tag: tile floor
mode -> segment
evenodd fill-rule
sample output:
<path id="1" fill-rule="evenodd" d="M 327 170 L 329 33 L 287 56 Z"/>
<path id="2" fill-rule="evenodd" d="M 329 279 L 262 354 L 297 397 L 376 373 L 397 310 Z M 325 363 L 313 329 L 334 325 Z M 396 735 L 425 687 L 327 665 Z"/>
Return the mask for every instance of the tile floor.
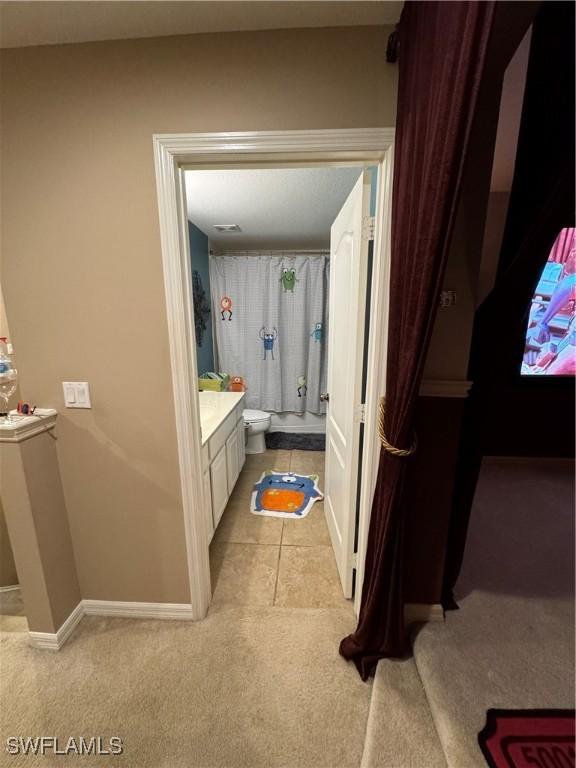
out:
<path id="1" fill-rule="evenodd" d="M 272 469 L 320 475 L 319 486 L 323 491 L 324 479 L 324 452 L 270 450 L 263 454 L 247 456 L 245 464 L 213 539 L 210 550 L 213 596 L 213 604 L 255 605 L 297 608 L 320 608 L 352 606 L 343 596 L 324 514 L 324 502 L 317 502 L 305 518 L 295 520 L 255 515 L 250 512 L 250 499 L 253 485 L 265 470 Z"/>
<path id="2" fill-rule="evenodd" d="M 0 632 L 6 633 L 28 632 L 28 625 L 26 617 L 20 588 L 0 593 Z"/>
<path id="3" fill-rule="evenodd" d="M 24 617 L 25 615 L 23 602 L 20 588 L 16 588 L 1 592 L 0 593 L 0 615 L 5 616 L 11 616 Z"/>

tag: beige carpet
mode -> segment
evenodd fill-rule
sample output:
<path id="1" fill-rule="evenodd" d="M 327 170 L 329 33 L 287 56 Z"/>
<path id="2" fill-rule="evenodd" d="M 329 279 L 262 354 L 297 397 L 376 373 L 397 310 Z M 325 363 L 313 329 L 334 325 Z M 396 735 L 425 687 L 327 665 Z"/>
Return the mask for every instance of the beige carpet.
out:
<path id="1" fill-rule="evenodd" d="M 414 640 L 415 658 L 438 733 L 450 768 L 472 768 L 486 765 L 477 745 L 477 735 L 484 725 L 488 708 L 574 707 L 574 475 L 572 463 L 540 460 L 490 460 L 484 462 L 473 510 L 462 574 L 455 594 L 461 610 L 448 613 L 445 624 L 423 625 Z"/>
<path id="2" fill-rule="evenodd" d="M 447 764 L 434 725 L 424 690 L 413 658 L 400 661 L 384 660 L 379 662 L 373 686 L 373 692 L 361 768 L 446 768 Z"/>
<path id="3" fill-rule="evenodd" d="M 338 641 L 354 627 L 351 609 L 297 609 L 221 607 L 201 623 L 85 618 L 71 640 L 58 654 L 29 648 L 21 618 L 5 622 L 0 658 L 1 765 L 29 766 L 120 765 L 136 768 L 188 768 L 220 766 L 251 768 L 262 766 L 311 767 L 358 766 L 361 760 L 372 685 L 361 682 L 353 665 L 345 663 L 338 655 Z M 4 740 L 11 735 L 55 735 L 66 741 L 71 736 L 121 736 L 126 750 L 120 758 L 51 757 L 9 757 L 4 752 Z"/>
<path id="4" fill-rule="evenodd" d="M 415 661 L 380 663 L 374 685 L 361 683 L 354 667 L 338 657 L 338 641 L 355 627 L 351 608 L 216 607 L 203 623 L 159 622 L 87 617 L 61 653 L 42 652 L 28 647 L 25 618 L 3 616 L 0 655 L 0 766 L 119 765 L 134 768 L 252 768 L 265 767 L 350 768 L 471 768 L 485 765 L 475 741 L 489 707 L 568 707 L 573 703 L 574 636 L 573 631 L 573 478 L 570 464 L 523 462 L 486 462 L 475 504 L 465 565 L 457 594 L 462 610 L 449 614 L 446 624 L 426 624 L 415 637 Z M 125 754 L 115 758 L 45 757 L 9 757 L 4 751 L 4 740 L 11 735 L 56 735 L 64 742 L 71 736 L 121 736 Z"/>

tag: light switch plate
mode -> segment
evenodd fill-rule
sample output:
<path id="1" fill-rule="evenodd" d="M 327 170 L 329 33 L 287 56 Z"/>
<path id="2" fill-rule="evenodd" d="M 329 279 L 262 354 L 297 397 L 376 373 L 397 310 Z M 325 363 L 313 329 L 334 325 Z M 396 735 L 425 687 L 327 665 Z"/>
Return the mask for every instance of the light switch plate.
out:
<path id="1" fill-rule="evenodd" d="M 64 402 L 66 408 L 78 408 L 91 409 L 91 400 L 88 382 L 63 382 Z"/>
<path id="2" fill-rule="evenodd" d="M 453 290 L 442 290 L 440 294 L 440 307 L 452 307 L 456 305 L 456 292 Z"/>

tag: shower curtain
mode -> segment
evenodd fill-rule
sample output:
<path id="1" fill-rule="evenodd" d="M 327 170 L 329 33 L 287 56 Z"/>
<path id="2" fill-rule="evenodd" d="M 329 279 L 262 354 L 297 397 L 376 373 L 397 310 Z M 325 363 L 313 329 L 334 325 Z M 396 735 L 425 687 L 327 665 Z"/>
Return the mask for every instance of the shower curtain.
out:
<path id="1" fill-rule="evenodd" d="M 210 276 L 216 358 L 218 370 L 228 373 L 232 379 L 240 377 L 246 389 L 246 408 L 269 411 L 323 414 L 326 409 L 319 396 L 326 386 L 327 297 L 329 260 L 327 255 L 270 252 L 254 255 L 229 254 L 210 257 Z"/>

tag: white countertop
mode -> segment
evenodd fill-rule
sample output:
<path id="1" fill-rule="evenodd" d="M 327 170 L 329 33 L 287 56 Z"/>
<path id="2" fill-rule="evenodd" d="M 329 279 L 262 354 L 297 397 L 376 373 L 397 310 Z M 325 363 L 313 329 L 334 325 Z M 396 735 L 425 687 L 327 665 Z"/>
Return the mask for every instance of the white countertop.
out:
<path id="1" fill-rule="evenodd" d="M 245 396 L 245 392 L 224 392 L 202 391 L 199 394 L 202 445 L 204 445 L 229 415 Z"/>
<path id="2" fill-rule="evenodd" d="M 49 408 L 36 408 L 34 415 L 26 416 L 20 414 L 15 411 L 10 411 L 10 422 L 5 422 L 0 419 L 0 442 L 20 442 L 29 438 L 35 435 L 51 429 L 55 426 L 57 415 L 57 411 Z"/>

